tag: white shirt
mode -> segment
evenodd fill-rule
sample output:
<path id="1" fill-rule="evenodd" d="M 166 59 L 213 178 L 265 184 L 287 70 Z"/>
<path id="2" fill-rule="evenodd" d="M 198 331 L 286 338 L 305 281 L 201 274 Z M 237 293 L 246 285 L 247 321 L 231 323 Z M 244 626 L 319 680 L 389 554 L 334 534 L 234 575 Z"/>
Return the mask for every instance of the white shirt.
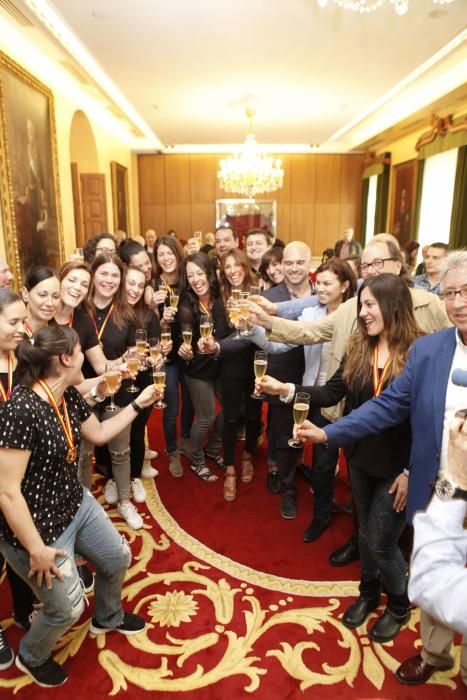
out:
<path id="1" fill-rule="evenodd" d="M 414 520 L 414 546 L 410 570 L 411 571 L 408 592 L 411 600 L 448 627 L 459 632 L 467 638 L 467 569 L 465 568 L 467 559 L 467 531 L 464 527 L 464 520 L 467 516 L 467 502 L 457 499 L 442 501 L 435 494 L 430 504 L 425 512 L 416 513 Z"/>
<path id="2" fill-rule="evenodd" d="M 467 369 L 467 347 L 463 342 L 457 329 L 456 334 L 456 347 L 452 362 L 450 375 L 447 386 L 446 393 L 445 409 L 440 464 L 440 472 L 445 472 L 447 469 L 447 453 L 449 438 L 449 426 L 453 419 L 456 411 L 467 408 L 467 391 L 465 387 L 458 386 L 452 383 L 451 378 L 452 372 L 456 369 Z"/>

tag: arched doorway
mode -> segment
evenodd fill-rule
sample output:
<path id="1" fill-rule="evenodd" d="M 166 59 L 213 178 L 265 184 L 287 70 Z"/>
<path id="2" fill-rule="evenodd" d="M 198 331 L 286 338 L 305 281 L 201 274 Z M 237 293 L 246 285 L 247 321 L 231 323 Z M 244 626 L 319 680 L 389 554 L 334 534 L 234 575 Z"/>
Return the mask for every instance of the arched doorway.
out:
<path id="1" fill-rule="evenodd" d="M 74 212 L 76 235 L 76 245 L 81 248 L 86 240 L 96 233 L 108 230 L 105 184 L 105 176 L 99 173 L 99 166 L 96 142 L 91 125 L 85 113 L 78 109 L 73 116 L 70 131 L 70 154 Z"/>

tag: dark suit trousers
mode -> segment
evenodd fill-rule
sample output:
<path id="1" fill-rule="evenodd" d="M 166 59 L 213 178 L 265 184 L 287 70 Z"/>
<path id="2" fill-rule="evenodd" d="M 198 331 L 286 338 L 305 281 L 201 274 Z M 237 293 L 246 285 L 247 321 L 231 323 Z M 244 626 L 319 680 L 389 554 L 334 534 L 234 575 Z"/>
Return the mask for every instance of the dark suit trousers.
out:
<path id="1" fill-rule="evenodd" d="M 279 405 L 271 403 L 269 406 L 269 411 L 271 428 L 275 436 L 277 461 L 278 469 L 281 481 L 282 491 L 296 492 L 295 481 L 296 462 L 300 454 L 299 449 L 288 446 L 288 441 L 293 435 L 293 427 L 294 425 L 292 404 L 283 404 Z"/>

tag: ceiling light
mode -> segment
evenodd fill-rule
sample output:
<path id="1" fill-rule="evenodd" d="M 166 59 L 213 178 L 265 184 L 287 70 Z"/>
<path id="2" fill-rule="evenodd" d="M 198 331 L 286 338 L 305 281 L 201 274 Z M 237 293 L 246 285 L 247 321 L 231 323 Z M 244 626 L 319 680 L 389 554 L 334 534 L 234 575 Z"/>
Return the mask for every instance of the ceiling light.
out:
<path id="1" fill-rule="evenodd" d="M 246 113 L 249 120 L 249 129 L 244 143 L 238 152 L 221 161 L 218 176 L 222 189 L 227 192 L 246 195 L 251 198 L 258 194 L 275 191 L 282 187 L 284 173 L 279 159 L 275 160 L 259 147 L 253 132 L 252 123 L 254 115 L 254 111 L 247 108 Z"/>
<path id="2" fill-rule="evenodd" d="M 409 0 L 331 0 L 339 7 L 363 14 L 372 12 L 378 9 L 388 1 L 393 6 L 396 13 L 401 16 L 405 14 L 409 8 Z M 455 0 L 432 0 L 432 3 L 436 5 L 442 5 L 449 4 Z M 318 5 L 322 8 L 327 7 L 329 0 L 316 0 Z"/>

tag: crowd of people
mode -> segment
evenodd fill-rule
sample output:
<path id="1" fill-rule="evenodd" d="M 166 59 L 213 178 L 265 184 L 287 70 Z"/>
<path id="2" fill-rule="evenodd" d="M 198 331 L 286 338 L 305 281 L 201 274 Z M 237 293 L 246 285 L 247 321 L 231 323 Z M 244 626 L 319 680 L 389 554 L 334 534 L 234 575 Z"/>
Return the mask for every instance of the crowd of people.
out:
<path id="1" fill-rule="evenodd" d="M 280 496 L 279 517 L 294 519 L 298 510 L 296 474 L 305 472 L 313 492 L 312 518 L 302 537 L 305 543 L 316 542 L 332 523 L 334 487 L 340 447 L 345 448 L 353 505 L 354 532 L 350 540 L 329 555 L 330 565 L 341 566 L 360 558 L 360 596 L 344 611 L 343 625 L 358 628 L 386 597 L 386 607 L 368 632 L 374 642 L 392 642 L 410 618 L 409 565 L 399 543 L 407 524 L 428 507 L 439 473 L 446 473 L 450 424 L 456 412 L 465 408 L 465 388 L 453 384 L 451 372 L 467 367 L 467 253 L 434 242 L 424 253 L 425 270 L 415 276 L 413 262 L 391 234 L 378 234 L 362 249 L 349 227 L 313 273 L 311 248 L 300 240 L 284 244 L 265 229 L 250 229 L 241 243 L 234 229 L 225 225 L 204 243 L 197 234 L 182 247 L 175 235 L 158 236 L 151 229 L 141 241 L 129 237 L 119 243 L 109 232 L 87 241 L 82 258 L 65 263 L 58 271 L 40 265 L 27 273 L 20 296 L 12 291 L 13 276 L 4 260 L 0 264 L 0 552 L 5 561 L 16 623 L 26 629 L 15 660 L 18 667 L 46 688 L 62 684 L 68 675 L 51 656 L 56 640 L 81 616 L 85 592 L 94 589 L 94 611 L 90 631 L 135 634 L 145 628 L 144 620 L 121 607 L 121 588 L 131 552 L 92 495 L 92 466 L 106 478 L 104 497 L 132 530 L 144 526 L 137 506 L 147 498 L 143 480 L 159 474 L 149 461 L 158 454 L 147 445 L 147 424 L 152 410 L 162 410 L 164 466 L 175 480 L 185 473 L 180 454 L 189 459 L 191 473 L 208 486 L 223 477 L 221 497 L 231 503 L 255 477 L 257 447 L 267 435 L 266 489 Z M 437 615 L 420 586 L 414 596 L 425 604 L 421 619 L 422 652 L 402 664 L 395 675 L 404 684 L 424 683 L 435 670 L 452 666 L 450 649 L 455 629 L 465 630 L 452 614 Z M 0 631 L 0 669 L 7 669 L 15 659 L 4 633 Z M 312 465 L 303 466 L 303 442 L 313 441 Z M 467 641 L 461 653 L 462 678 L 467 684 Z M 239 438 L 245 446 L 236 465 L 236 448 Z"/>

